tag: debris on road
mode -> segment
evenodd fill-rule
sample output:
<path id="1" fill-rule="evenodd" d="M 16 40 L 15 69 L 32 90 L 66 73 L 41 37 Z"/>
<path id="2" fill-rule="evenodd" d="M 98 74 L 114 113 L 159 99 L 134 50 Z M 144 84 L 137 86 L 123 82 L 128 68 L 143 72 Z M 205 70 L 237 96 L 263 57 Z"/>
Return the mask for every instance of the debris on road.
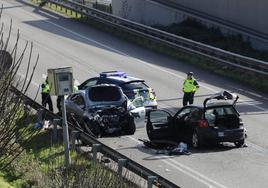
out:
<path id="1" fill-rule="evenodd" d="M 192 153 L 188 151 L 188 147 L 186 143 L 181 142 L 179 143 L 167 140 L 154 140 L 150 141 L 145 139 L 139 139 L 139 141 L 143 142 L 144 145 L 149 148 L 156 150 L 156 154 L 160 154 L 175 155 L 189 155 Z"/>

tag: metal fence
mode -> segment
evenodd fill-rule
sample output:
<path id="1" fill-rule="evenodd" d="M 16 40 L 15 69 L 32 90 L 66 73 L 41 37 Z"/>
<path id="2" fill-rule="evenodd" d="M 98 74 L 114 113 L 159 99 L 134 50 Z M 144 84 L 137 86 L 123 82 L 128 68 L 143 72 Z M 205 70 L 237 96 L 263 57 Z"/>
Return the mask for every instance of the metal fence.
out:
<path id="1" fill-rule="evenodd" d="M 207 58 L 213 62 L 231 66 L 236 67 L 240 69 L 261 74 L 261 75 L 268 76 L 268 62 L 263 61 L 233 53 L 214 47 L 182 37 L 163 31 L 141 24 L 124 19 L 120 17 L 91 8 L 85 6 L 68 0 L 49 0 L 48 5 L 54 4 L 60 8 L 62 8 L 70 10 L 80 14 L 84 17 L 88 17 L 100 22 L 108 25 L 115 28 L 120 29 L 131 34 L 143 37 L 170 47 L 181 50 L 181 51 L 195 55 L 198 55 Z"/>

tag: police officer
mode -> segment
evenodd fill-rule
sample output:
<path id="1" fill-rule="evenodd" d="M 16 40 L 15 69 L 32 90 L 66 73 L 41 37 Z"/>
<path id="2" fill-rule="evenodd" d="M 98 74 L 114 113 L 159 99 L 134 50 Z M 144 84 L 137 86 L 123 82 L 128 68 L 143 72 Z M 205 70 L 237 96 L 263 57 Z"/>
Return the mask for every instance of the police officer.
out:
<path id="1" fill-rule="evenodd" d="M 183 85 L 183 89 L 182 89 L 184 93 L 183 100 L 183 106 L 186 106 L 189 101 L 189 104 L 193 104 L 194 99 L 194 95 L 196 91 L 199 87 L 199 85 L 197 81 L 193 78 L 193 72 L 189 72 L 188 74 L 187 72 L 187 77 L 184 81 Z"/>
<path id="2" fill-rule="evenodd" d="M 43 84 L 42 82 L 41 88 L 42 88 L 41 94 L 42 98 L 42 106 L 46 107 L 46 104 L 48 104 L 49 108 L 49 110 L 53 112 L 53 107 L 51 98 L 50 93 L 50 89 L 48 81 L 48 76 Z"/>

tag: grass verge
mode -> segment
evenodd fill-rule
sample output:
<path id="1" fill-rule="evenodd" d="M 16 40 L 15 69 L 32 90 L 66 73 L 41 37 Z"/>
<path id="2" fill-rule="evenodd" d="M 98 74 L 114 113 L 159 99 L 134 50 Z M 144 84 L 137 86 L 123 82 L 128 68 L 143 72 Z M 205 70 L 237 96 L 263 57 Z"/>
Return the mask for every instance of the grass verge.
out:
<path id="1" fill-rule="evenodd" d="M 52 142 L 52 131 L 36 129 L 33 128 L 33 124 L 37 121 L 33 115 L 30 122 L 31 123 L 23 126 L 25 132 L 25 127 L 27 127 L 28 135 L 32 135 L 31 139 L 25 138 L 25 142 L 23 141 L 19 142 L 25 147 L 23 153 L 5 169 L 4 169 L 0 175 L 2 178 L 2 185 L 8 187 L 36 187 L 40 188 L 55 187 L 62 187 L 70 188 L 74 187 L 89 188 L 94 188 L 96 187 L 103 188 L 107 187 L 116 188 L 139 187 L 138 186 L 128 181 L 126 181 L 111 170 L 100 164 L 94 164 L 88 159 L 89 153 L 78 153 L 74 151 L 71 152 L 71 156 L 72 164 L 66 168 L 64 165 L 64 147 L 61 139 L 62 137 L 60 130 L 59 133 L 58 142 Z M 25 120 L 25 116 L 22 118 L 17 121 L 18 128 Z"/>

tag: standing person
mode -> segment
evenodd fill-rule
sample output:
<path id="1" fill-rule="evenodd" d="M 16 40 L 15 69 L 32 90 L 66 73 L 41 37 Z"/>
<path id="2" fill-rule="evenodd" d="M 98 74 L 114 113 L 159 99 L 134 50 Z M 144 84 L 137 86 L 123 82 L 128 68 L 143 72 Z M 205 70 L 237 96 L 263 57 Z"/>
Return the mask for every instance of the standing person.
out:
<path id="1" fill-rule="evenodd" d="M 189 101 L 189 104 L 193 104 L 194 100 L 194 95 L 196 91 L 199 87 L 199 86 L 198 82 L 194 79 L 193 74 L 193 72 L 189 72 L 188 74 L 187 72 L 187 77 L 184 81 L 183 85 L 183 89 L 182 89 L 184 93 L 183 100 L 183 106 L 186 106 Z"/>
<path id="2" fill-rule="evenodd" d="M 56 102 L 57 102 L 58 114 L 59 115 L 61 116 L 62 114 L 61 108 L 61 104 L 62 98 L 65 96 L 60 95 L 59 97 L 58 95 Z"/>
<path id="3" fill-rule="evenodd" d="M 50 93 L 50 89 L 48 81 L 48 76 L 43 84 L 42 82 L 41 89 L 43 90 L 41 91 L 42 101 L 42 106 L 46 107 L 46 104 L 48 104 L 49 108 L 49 110 L 53 112 L 53 107 L 51 98 Z"/>

